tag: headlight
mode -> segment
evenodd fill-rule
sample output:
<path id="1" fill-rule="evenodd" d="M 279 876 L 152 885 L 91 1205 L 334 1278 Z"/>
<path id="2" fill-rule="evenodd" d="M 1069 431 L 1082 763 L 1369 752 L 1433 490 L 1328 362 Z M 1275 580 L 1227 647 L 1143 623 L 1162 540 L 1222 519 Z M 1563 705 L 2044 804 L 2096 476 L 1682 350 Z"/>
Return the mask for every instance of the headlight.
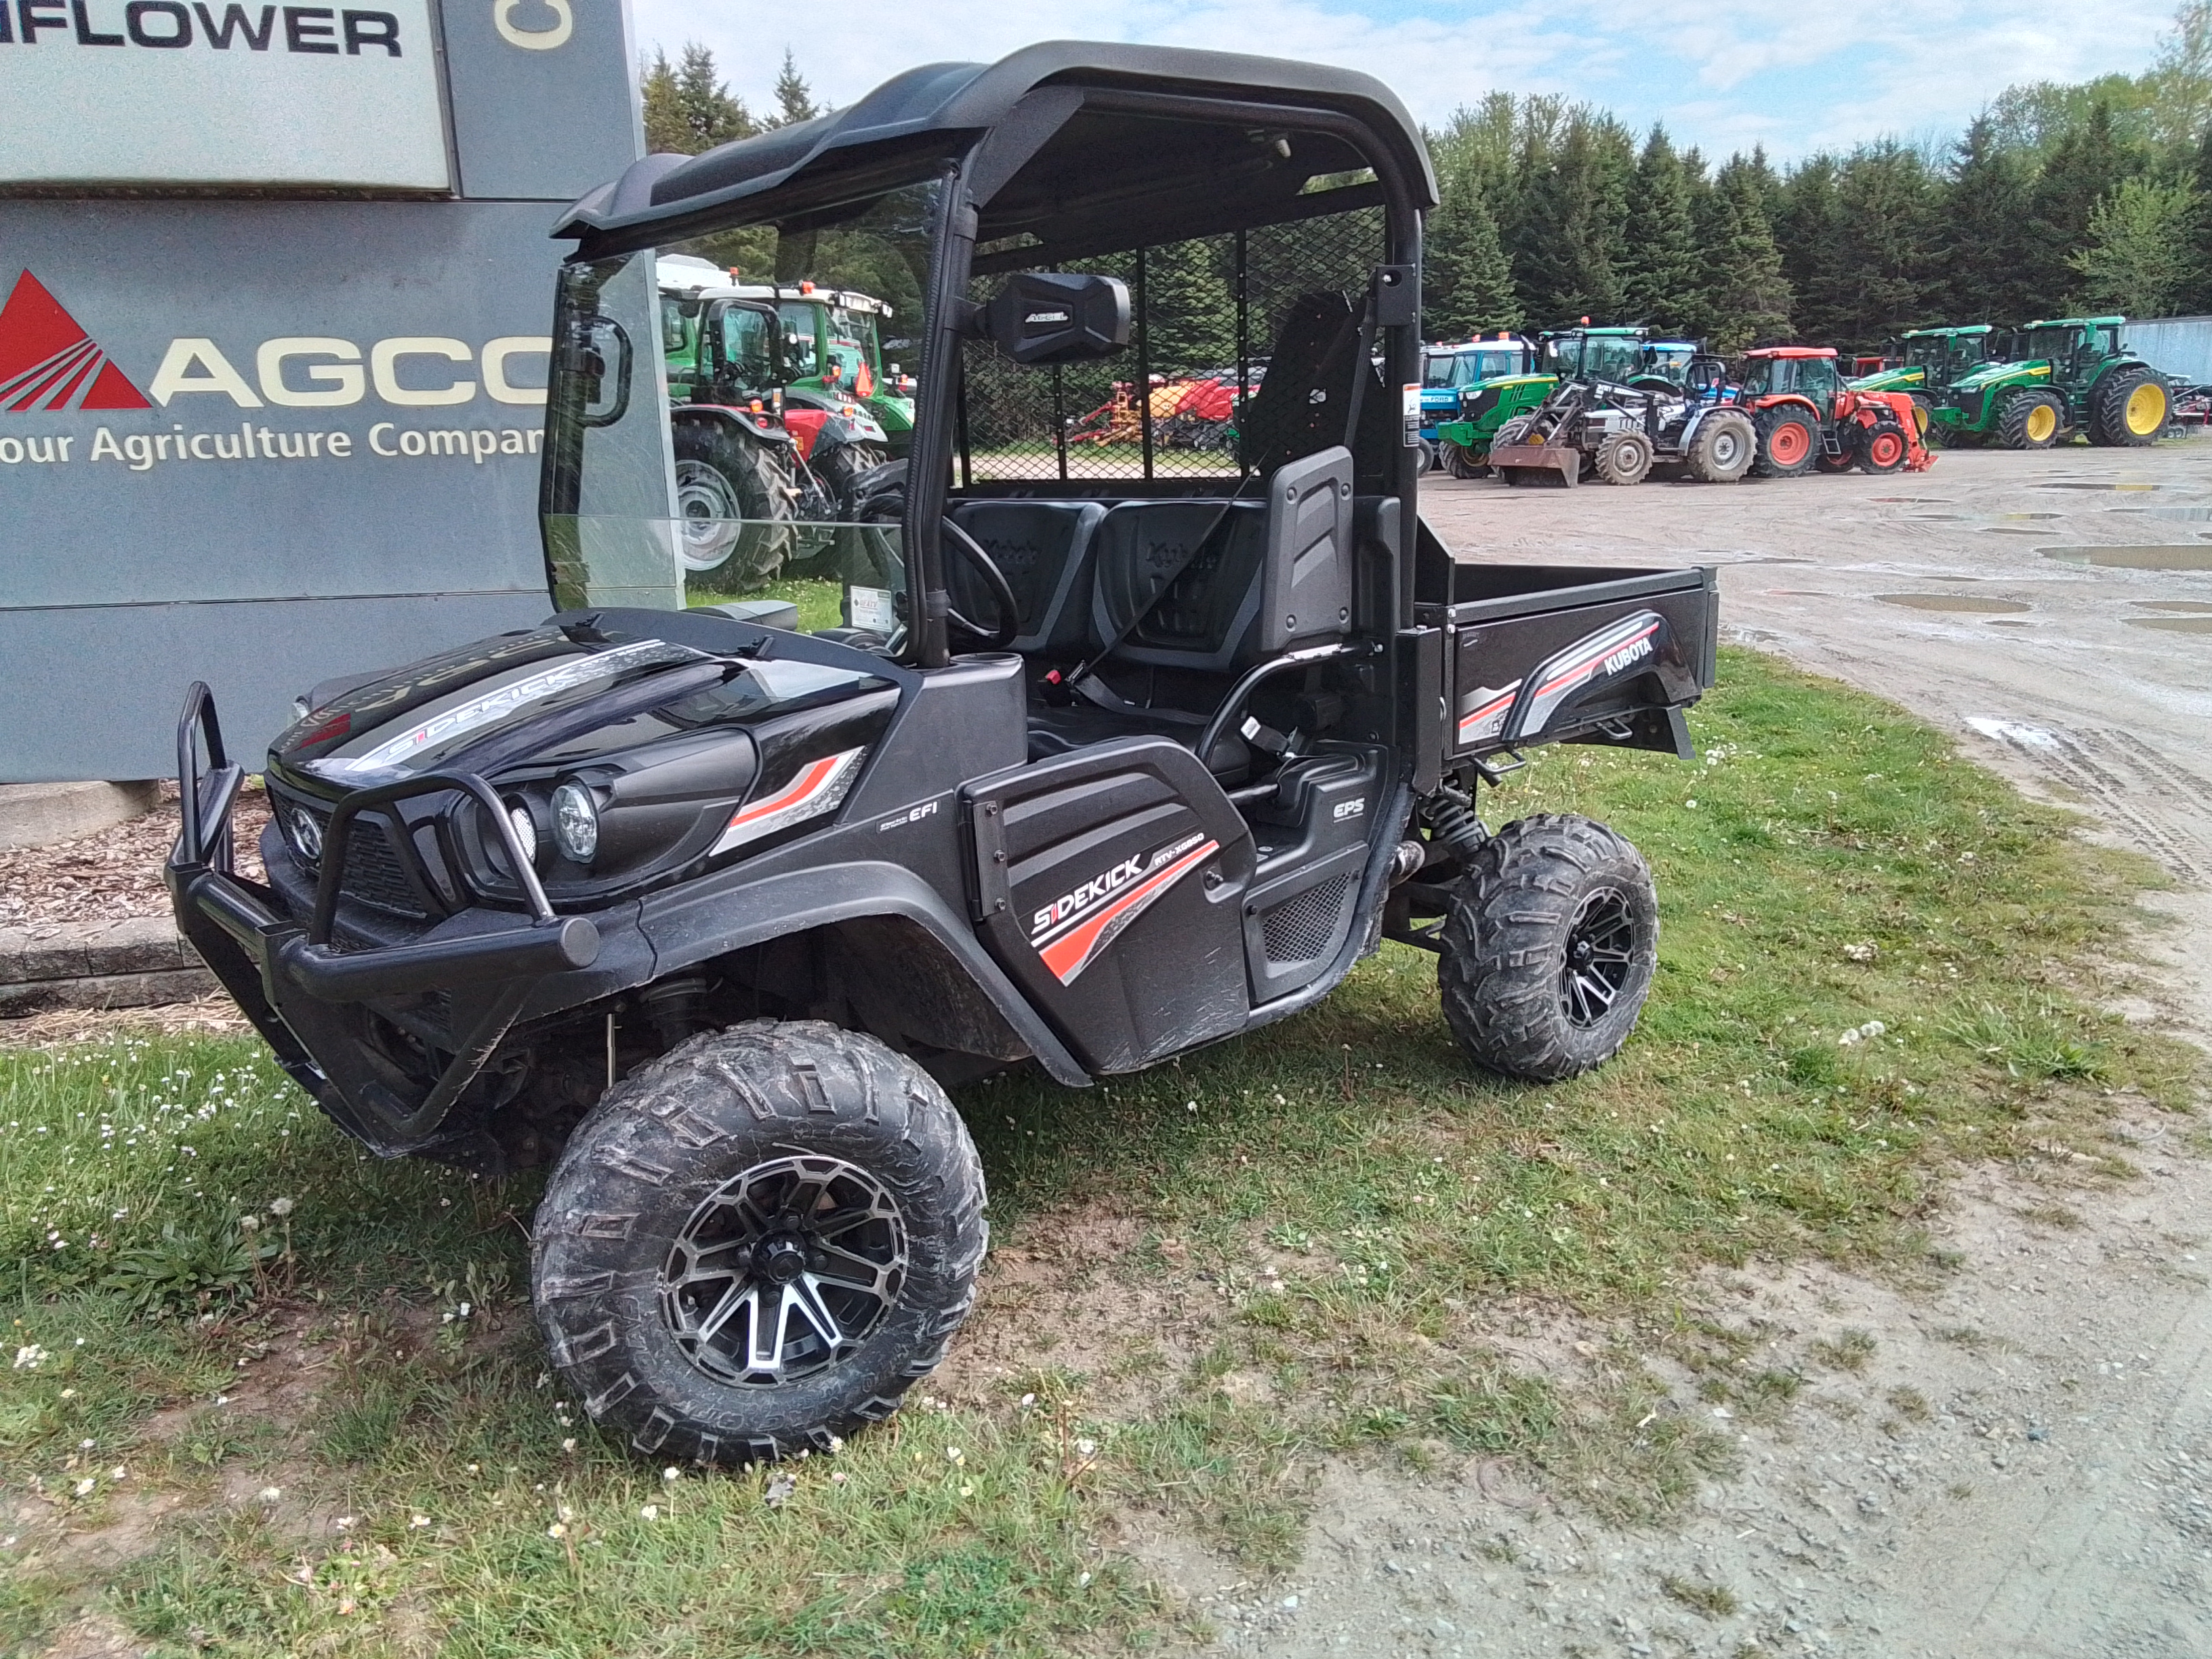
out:
<path id="1" fill-rule="evenodd" d="M 589 787 L 573 779 L 557 787 L 551 798 L 554 841 L 562 856 L 579 865 L 588 865 L 596 854 L 599 842 L 599 817 L 596 802 Z"/>
<path id="2" fill-rule="evenodd" d="M 508 803 L 507 817 L 516 833 L 526 862 L 534 866 L 537 860 L 538 848 L 536 825 L 526 806 L 515 803 Z"/>

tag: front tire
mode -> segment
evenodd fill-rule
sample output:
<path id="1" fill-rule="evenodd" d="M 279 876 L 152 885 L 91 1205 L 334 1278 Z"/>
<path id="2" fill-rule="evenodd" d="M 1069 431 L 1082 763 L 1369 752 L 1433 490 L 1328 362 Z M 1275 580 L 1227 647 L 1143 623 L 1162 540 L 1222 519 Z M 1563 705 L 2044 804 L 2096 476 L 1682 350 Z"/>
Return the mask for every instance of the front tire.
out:
<path id="1" fill-rule="evenodd" d="M 794 495 L 787 458 L 781 451 L 714 425 L 689 421 L 678 426 L 673 435 L 679 529 L 679 559 L 686 576 L 720 573 L 718 586 L 732 583 L 738 591 L 763 582 L 776 574 L 791 552 Z"/>
<path id="2" fill-rule="evenodd" d="M 1910 445 L 1904 427 L 1893 419 L 1877 420 L 1862 434 L 1854 456 L 1855 464 L 1869 475 L 1893 474 L 1905 467 L 1910 456 Z"/>
<path id="3" fill-rule="evenodd" d="M 1502 1075 L 1554 1082 L 1589 1071 L 1617 1053 L 1633 1029 L 1654 973 L 1658 929 L 1656 888 L 1648 866 L 1632 845 L 1608 827 L 1580 816 L 1540 814 L 1508 823 L 1477 852 L 1455 895 L 1443 933 L 1437 980 L 1443 1012 L 1458 1041 L 1478 1064 Z"/>
<path id="4" fill-rule="evenodd" d="M 1700 423 L 1686 457 L 1691 474 L 1700 482 L 1712 483 L 1736 483 L 1749 470 L 1758 450 L 1758 433 L 1751 420 L 1739 411 L 1723 409 L 1709 414 Z"/>
<path id="5" fill-rule="evenodd" d="M 1628 486 L 1640 483 L 1650 471 L 1654 459 L 1654 449 L 1650 439 L 1639 432 L 1620 432 L 1606 438 L 1596 455 L 1595 465 L 1595 475 L 1608 485 Z"/>
<path id="6" fill-rule="evenodd" d="M 2002 447 L 2015 450 L 2039 450 L 2051 447 L 2064 428 L 2065 406 L 2057 396 L 2046 392 L 2024 392 L 2011 397 L 2002 407 L 1996 432 Z"/>
<path id="7" fill-rule="evenodd" d="M 688 1041 L 614 1087 L 572 1135 L 538 1209 L 533 1246 L 533 1300 L 554 1363 L 591 1416 L 647 1455 L 710 1463 L 759 1462 L 817 1449 L 890 1415 L 908 1387 L 934 1368 L 971 1305 L 988 1237 L 983 1176 L 964 1125 L 933 1079 L 875 1039 L 817 1023 L 757 1021 Z"/>

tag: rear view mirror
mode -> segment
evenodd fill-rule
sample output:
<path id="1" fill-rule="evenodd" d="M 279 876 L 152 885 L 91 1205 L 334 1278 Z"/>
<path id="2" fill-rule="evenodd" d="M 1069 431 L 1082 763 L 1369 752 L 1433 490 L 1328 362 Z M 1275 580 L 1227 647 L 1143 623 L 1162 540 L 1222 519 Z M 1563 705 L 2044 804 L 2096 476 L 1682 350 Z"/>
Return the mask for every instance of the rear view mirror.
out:
<path id="1" fill-rule="evenodd" d="M 1127 284 L 1114 277 L 1077 273 L 1030 273 L 1012 275 L 1000 294 L 977 312 L 970 325 L 971 331 L 992 342 L 1019 365 L 1032 366 L 1080 362 L 1109 356 L 1127 345 L 1131 333 L 1131 305 Z"/>

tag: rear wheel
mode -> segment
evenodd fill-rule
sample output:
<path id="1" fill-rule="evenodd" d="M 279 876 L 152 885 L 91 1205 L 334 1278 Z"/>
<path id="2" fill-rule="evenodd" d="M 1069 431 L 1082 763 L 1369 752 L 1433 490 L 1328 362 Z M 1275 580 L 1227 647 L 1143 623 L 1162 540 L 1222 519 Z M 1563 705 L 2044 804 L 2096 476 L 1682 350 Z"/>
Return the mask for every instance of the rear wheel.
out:
<path id="1" fill-rule="evenodd" d="M 759 1021 L 692 1039 L 617 1085 L 576 1130 L 547 1187 L 534 1227 L 533 1299 L 555 1364 L 592 1417 L 651 1455 L 711 1463 L 763 1461 L 815 1449 L 891 1414 L 907 1388 L 934 1367 L 971 1304 L 987 1240 L 982 1173 L 963 1123 L 929 1075 L 876 1040 L 823 1024 Z"/>
<path id="2" fill-rule="evenodd" d="M 1893 420 L 1880 420 L 1865 431 L 1857 447 L 1856 465 L 1870 474 L 1887 474 L 1898 471 L 1905 465 L 1911 449 L 1904 428 Z"/>
<path id="3" fill-rule="evenodd" d="M 1541 1081 L 1557 1081 L 1591 1069 L 1618 1052 L 1633 1028 L 1652 981 L 1658 929 L 1656 890 L 1649 867 L 1632 844 L 1604 824 L 1578 816 L 1542 814 L 1509 823 L 1475 853 L 1455 895 L 1442 934 L 1437 985 L 1445 1017 L 1459 1042 L 1480 1065 L 1504 1074 Z"/>
<path id="4" fill-rule="evenodd" d="M 687 575 L 719 572 L 720 582 L 746 587 L 775 576 L 791 553 L 794 491 L 781 453 L 770 446 L 750 441 L 726 428 L 696 422 L 679 424 L 673 435 L 680 561 Z"/>
<path id="5" fill-rule="evenodd" d="M 2147 367 L 2115 371 L 2094 393 L 2091 425 L 2092 441 L 2113 447 L 2139 447 L 2151 444 L 2164 430 L 2169 416 L 2171 401 L 2166 386 L 2159 375 Z"/>
<path id="6" fill-rule="evenodd" d="M 1608 484 L 1626 486 L 1640 483 L 1650 471 L 1654 458 L 1653 445 L 1644 434 L 1636 432 L 1620 432 L 1607 437 L 1598 449 L 1595 462 L 1595 476 Z"/>
<path id="7" fill-rule="evenodd" d="M 1533 412 L 1512 417 L 1501 424 L 1493 436 L 1492 448 L 1493 453 L 1498 449 L 1516 446 L 1527 441 L 1535 424 L 1535 416 Z"/>
<path id="8" fill-rule="evenodd" d="M 1723 410 L 1709 414 L 1700 424 L 1687 452 L 1687 465 L 1692 476 L 1705 483 L 1735 483 L 1750 469 L 1757 451 L 1758 434 L 1751 420 L 1738 410 Z"/>
<path id="9" fill-rule="evenodd" d="M 1753 470 L 1766 477 L 1799 477 L 1809 468 L 1820 447 L 1814 422 L 1802 410 L 1784 408 L 1765 412 L 1758 418 L 1759 446 Z"/>
<path id="10" fill-rule="evenodd" d="M 2055 443 L 2064 427 L 2064 404 L 2053 392 L 2033 391 L 2019 392 L 2007 401 L 2000 414 L 1997 432 L 1998 442 L 2004 447 L 2018 450 L 2047 449 Z"/>

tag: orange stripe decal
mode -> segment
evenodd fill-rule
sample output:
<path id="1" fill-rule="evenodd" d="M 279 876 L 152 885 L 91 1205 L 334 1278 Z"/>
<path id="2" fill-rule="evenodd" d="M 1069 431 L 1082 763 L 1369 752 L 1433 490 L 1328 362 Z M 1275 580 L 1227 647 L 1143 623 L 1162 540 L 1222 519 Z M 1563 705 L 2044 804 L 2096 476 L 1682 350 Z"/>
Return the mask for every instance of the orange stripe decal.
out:
<path id="1" fill-rule="evenodd" d="M 1210 839 L 1177 861 L 1129 890 L 1097 915 L 1039 951 L 1045 965 L 1064 984 L 1071 983 L 1118 933 L 1157 896 L 1218 850 L 1218 842 Z"/>

